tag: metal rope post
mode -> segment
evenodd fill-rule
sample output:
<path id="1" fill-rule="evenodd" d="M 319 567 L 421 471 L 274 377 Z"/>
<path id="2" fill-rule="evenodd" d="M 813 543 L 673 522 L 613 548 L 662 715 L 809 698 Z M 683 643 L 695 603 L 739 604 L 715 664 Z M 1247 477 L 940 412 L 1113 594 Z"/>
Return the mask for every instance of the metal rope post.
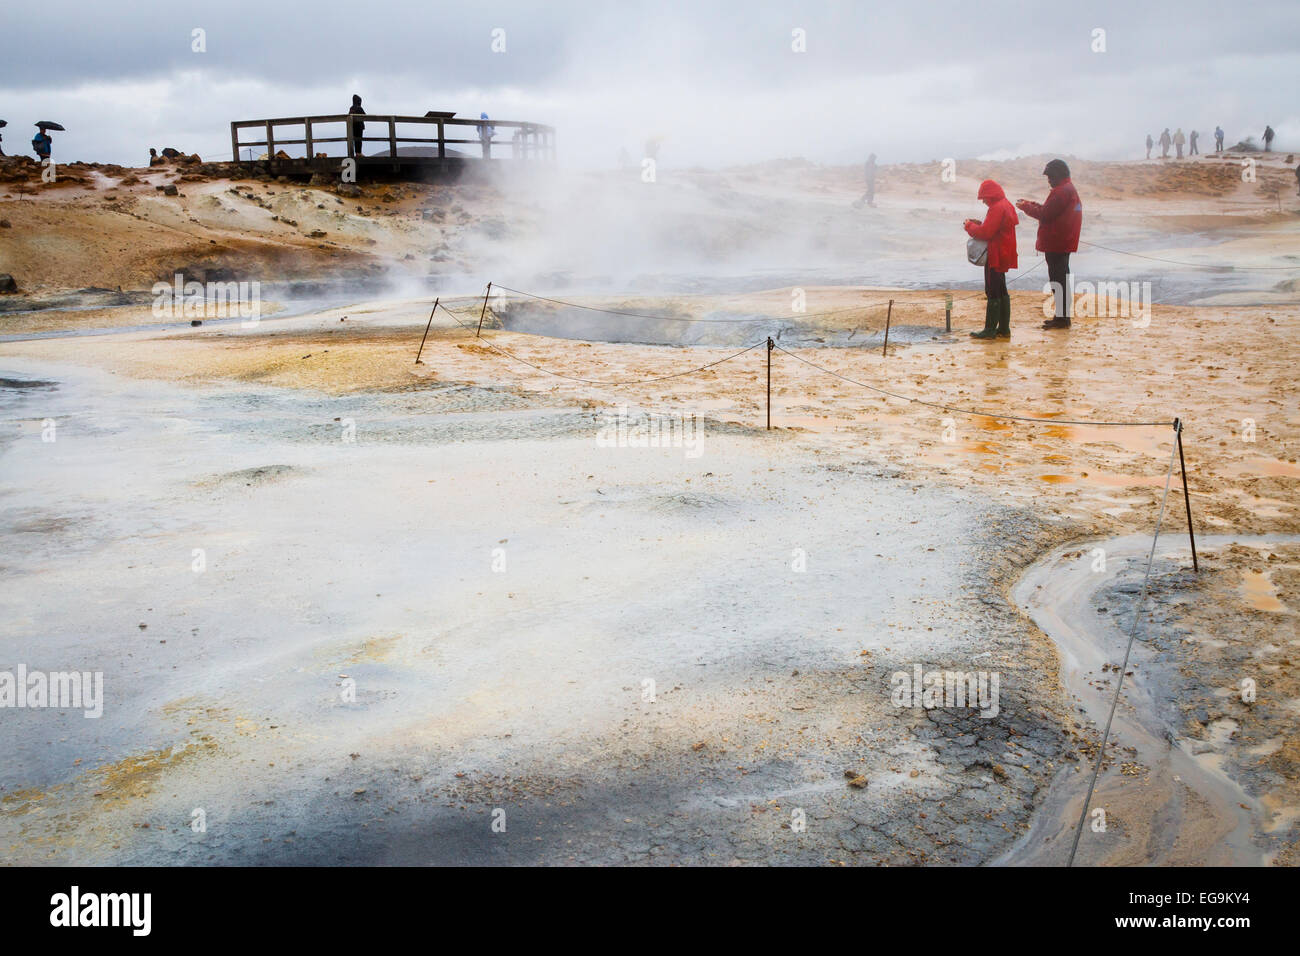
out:
<path id="1" fill-rule="evenodd" d="M 480 337 L 483 320 L 492 284 L 490 281 L 486 287 L 484 300 L 476 333 L 476 337 Z"/>
<path id="2" fill-rule="evenodd" d="M 424 344 L 431 326 L 432 321 L 439 304 L 439 298 L 436 297 L 434 305 L 431 311 L 429 319 L 416 357 L 415 364 L 421 364 L 420 358 Z"/>
<path id="3" fill-rule="evenodd" d="M 892 307 L 894 300 L 890 299 L 887 312 L 887 319 L 883 345 L 882 350 L 882 357 L 887 357 L 887 349 L 890 325 L 892 314 Z"/>
<path id="4" fill-rule="evenodd" d="M 771 430 L 771 367 L 772 353 L 774 346 L 774 342 L 771 336 L 767 336 L 767 419 L 766 426 L 767 430 Z"/>
<path id="5" fill-rule="evenodd" d="M 1175 419 L 1174 426 L 1177 437 L 1177 444 L 1188 525 L 1188 530 L 1194 568 L 1194 572 L 1199 573 L 1199 566 L 1195 542 L 1193 525 L 1183 448 L 1182 434 L 1183 426 L 1180 419 Z"/>

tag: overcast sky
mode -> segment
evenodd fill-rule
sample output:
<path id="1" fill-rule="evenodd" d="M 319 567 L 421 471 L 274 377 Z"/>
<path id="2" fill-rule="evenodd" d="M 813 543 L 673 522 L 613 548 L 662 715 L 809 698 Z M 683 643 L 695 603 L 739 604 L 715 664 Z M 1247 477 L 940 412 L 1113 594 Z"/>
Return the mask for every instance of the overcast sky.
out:
<path id="1" fill-rule="evenodd" d="M 1198 129 L 1209 143 L 1215 123 L 1223 124 L 1231 143 L 1273 124 L 1281 147 L 1300 148 L 1300 1 L 1239 3 L 1157 0 L 1113 2 L 800 2 L 619 2 L 463 3 L 322 0 L 308 4 L 224 0 L 220 3 L 42 0 L 7 5 L 0 37 L 0 107 L 6 153 L 27 153 L 35 119 L 55 120 L 69 128 L 55 139 L 55 158 L 142 165 L 149 147 L 169 145 L 213 159 L 229 159 L 230 120 L 343 112 L 356 91 L 370 113 L 417 114 L 436 109 L 555 124 L 563 164 L 577 167 L 612 166 L 621 147 L 637 158 L 647 137 L 662 136 L 661 164 L 717 165 L 795 156 L 827 163 L 860 162 L 869 151 L 889 162 L 1053 152 L 1100 159 L 1141 157 L 1144 135 L 1169 128 Z M 205 30 L 206 53 L 191 51 L 194 29 Z M 492 52 L 493 30 L 504 30 L 505 53 Z M 806 53 L 792 50 L 795 30 L 805 31 Z M 1105 52 L 1093 52 L 1095 29 L 1105 30 Z"/>

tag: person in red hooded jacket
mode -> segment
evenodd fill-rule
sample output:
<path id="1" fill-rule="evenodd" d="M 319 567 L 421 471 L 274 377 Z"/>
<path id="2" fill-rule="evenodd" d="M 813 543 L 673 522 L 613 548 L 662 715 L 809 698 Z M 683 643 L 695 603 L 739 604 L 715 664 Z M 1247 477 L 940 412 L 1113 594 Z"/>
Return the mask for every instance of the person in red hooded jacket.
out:
<path id="1" fill-rule="evenodd" d="M 1023 199 L 1017 201 L 1016 206 L 1029 216 L 1039 221 L 1035 249 L 1044 253 L 1055 301 L 1054 318 L 1043 323 L 1043 329 L 1068 329 L 1071 324 L 1070 312 L 1073 284 L 1069 278 L 1070 268 L 1070 253 L 1077 252 L 1082 220 L 1081 200 L 1070 178 L 1070 171 L 1064 160 L 1054 159 L 1047 163 L 1043 171 L 1051 188 L 1046 201 L 1041 204 Z"/>
<path id="2" fill-rule="evenodd" d="M 989 209 L 983 221 L 968 219 L 964 222 L 964 228 L 971 237 L 987 241 L 988 247 L 984 272 L 986 299 L 986 313 L 984 330 L 970 333 L 976 339 L 1010 338 L 1010 301 L 1006 283 L 1006 272 L 1017 267 L 1017 250 L 1015 228 L 1019 219 L 1013 206 L 1007 199 L 1001 186 L 992 180 L 986 180 L 979 186 L 978 197 Z"/>

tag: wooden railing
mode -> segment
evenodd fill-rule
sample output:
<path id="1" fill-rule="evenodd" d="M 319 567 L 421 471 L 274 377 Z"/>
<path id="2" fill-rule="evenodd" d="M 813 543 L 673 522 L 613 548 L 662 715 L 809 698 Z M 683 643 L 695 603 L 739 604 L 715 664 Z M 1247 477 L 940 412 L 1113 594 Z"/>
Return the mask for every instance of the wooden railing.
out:
<path id="1" fill-rule="evenodd" d="M 436 113 L 429 116 L 367 115 L 344 114 L 240 121 L 231 122 L 232 155 L 235 161 L 259 161 L 257 147 L 265 147 L 265 159 L 276 163 L 278 151 L 284 149 L 290 159 L 307 160 L 309 165 L 317 159 L 338 161 L 346 156 L 362 164 L 442 163 L 449 159 L 509 159 L 554 161 L 556 157 L 555 128 L 546 125 L 521 121 L 456 118 L 452 113 Z M 344 144 L 345 153 L 329 156 L 330 149 L 319 156 L 321 144 Z M 399 135 L 398 125 L 420 125 L 419 132 L 437 135 Z M 258 129 L 264 132 L 263 140 L 241 140 L 241 130 Z M 387 147 L 383 155 L 366 155 L 367 144 L 382 143 Z M 411 147 L 429 151 L 429 155 L 399 153 L 400 148 Z M 359 142 L 353 133 L 356 122 L 365 125 Z M 470 145 L 472 150 L 453 150 L 449 156 L 448 146 Z M 386 128 L 387 136 L 372 135 L 376 126 Z M 301 157 L 296 155 L 284 147 L 304 147 Z M 248 158 L 240 156 L 243 150 L 249 150 Z"/>

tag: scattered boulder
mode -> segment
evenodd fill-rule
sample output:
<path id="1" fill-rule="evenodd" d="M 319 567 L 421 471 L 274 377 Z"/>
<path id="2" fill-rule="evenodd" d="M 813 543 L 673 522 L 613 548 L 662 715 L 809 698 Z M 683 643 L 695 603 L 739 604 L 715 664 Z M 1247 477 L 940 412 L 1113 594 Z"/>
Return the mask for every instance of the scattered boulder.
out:
<path id="1" fill-rule="evenodd" d="M 0 293 L 16 293 L 18 289 L 16 282 L 11 274 L 4 274 L 0 273 Z"/>
<path id="2" fill-rule="evenodd" d="M 362 194 L 359 186 L 354 183 L 339 183 L 336 187 L 336 191 L 339 195 L 351 198 L 360 198 Z"/>
<path id="3" fill-rule="evenodd" d="M 174 184 L 167 184 L 162 189 L 165 196 L 178 196 L 178 187 Z"/>

